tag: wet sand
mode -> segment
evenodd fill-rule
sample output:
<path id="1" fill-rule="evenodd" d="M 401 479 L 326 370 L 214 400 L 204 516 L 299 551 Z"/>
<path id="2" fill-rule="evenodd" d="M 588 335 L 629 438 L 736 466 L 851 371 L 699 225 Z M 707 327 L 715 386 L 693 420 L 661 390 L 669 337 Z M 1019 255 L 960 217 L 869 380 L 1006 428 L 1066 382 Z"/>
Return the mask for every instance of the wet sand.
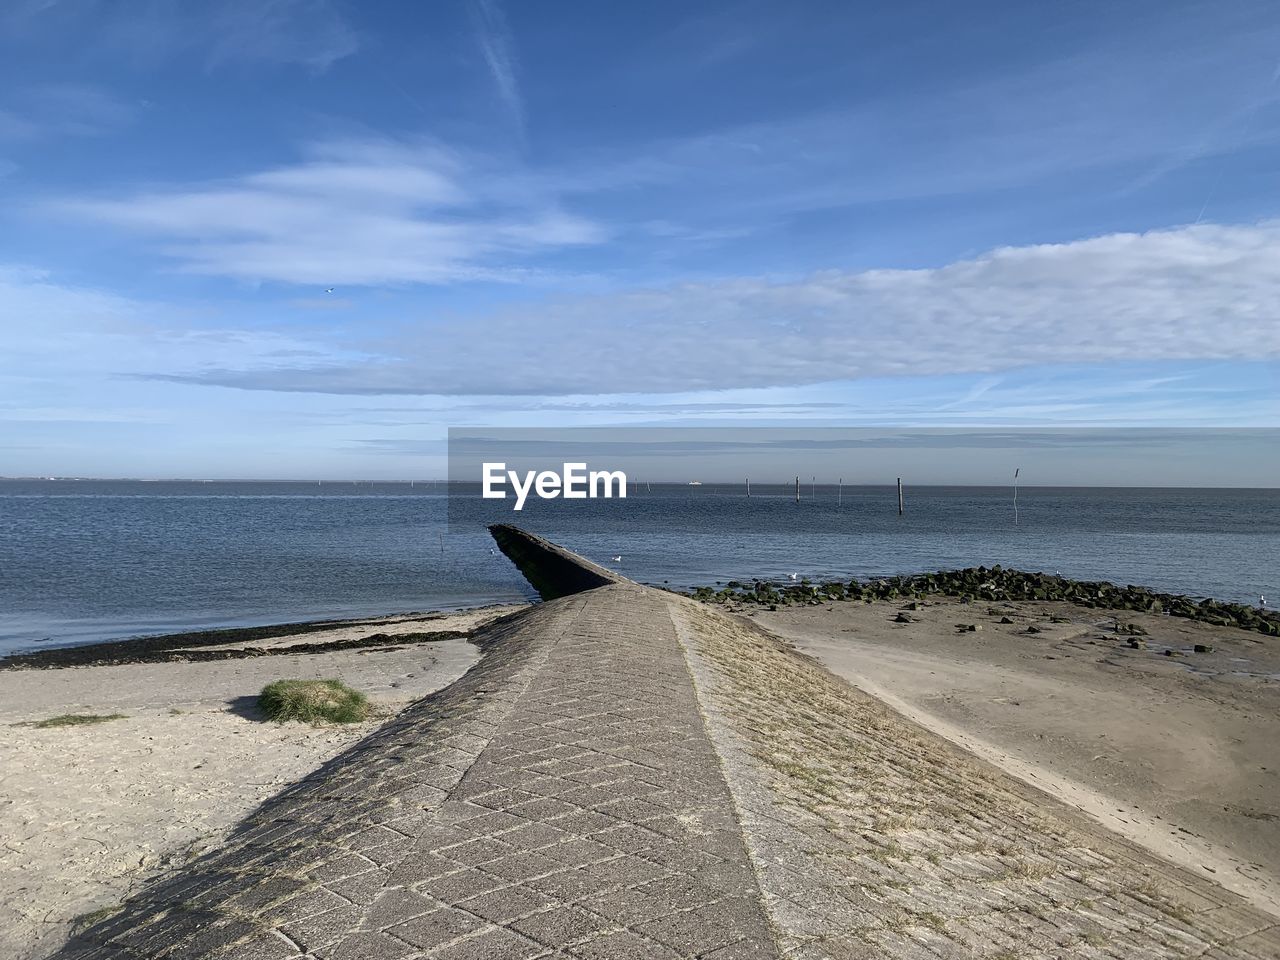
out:
<path id="1" fill-rule="evenodd" d="M 371 732 L 404 705 L 452 683 L 478 660 L 478 650 L 463 638 L 397 645 L 393 634 L 386 645 L 308 654 L 282 653 L 203 662 L 161 662 L 0 671 L 0 956 L 21 960 L 45 956 L 65 939 L 73 919 L 114 905 L 163 868 L 219 844 L 229 829 L 262 802 Z M 369 695 L 380 717 L 340 728 L 262 722 L 255 696 L 265 684 L 284 677 L 338 678 Z M 519 607 L 505 607 L 380 625 L 375 629 L 386 634 L 473 629 Z M 355 623 L 257 642 L 285 649 L 297 643 L 344 643 L 371 630 Z M 67 713 L 125 716 L 93 725 L 41 728 L 30 724 Z"/>
<path id="2" fill-rule="evenodd" d="M 907 612 L 903 601 L 835 602 L 770 610 L 752 604 L 737 609 L 867 692 L 911 718 L 1085 812 L 1115 831 L 1280 915 L 1280 643 L 1256 633 L 1151 614 L 1086 609 L 1062 602 L 970 603 L 936 597 Z M 1116 620 L 1148 631 L 1143 637 L 1116 633 Z M 1195 644 L 1214 648 L 1196 654 Z M 971 633 L 959 624 L 980 626 Z"/>

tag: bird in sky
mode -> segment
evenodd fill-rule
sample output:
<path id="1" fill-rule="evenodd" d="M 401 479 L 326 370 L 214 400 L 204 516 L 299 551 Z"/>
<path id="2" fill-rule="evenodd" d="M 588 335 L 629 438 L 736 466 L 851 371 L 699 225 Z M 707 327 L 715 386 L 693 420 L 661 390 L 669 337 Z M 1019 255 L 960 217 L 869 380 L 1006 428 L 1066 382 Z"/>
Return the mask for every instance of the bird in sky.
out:
<path id="1" fill-rule="evenodd" d="M 330 287 L 326 288 L 324 292 L 327 294 L 333 294 L 336 288 Z"/>

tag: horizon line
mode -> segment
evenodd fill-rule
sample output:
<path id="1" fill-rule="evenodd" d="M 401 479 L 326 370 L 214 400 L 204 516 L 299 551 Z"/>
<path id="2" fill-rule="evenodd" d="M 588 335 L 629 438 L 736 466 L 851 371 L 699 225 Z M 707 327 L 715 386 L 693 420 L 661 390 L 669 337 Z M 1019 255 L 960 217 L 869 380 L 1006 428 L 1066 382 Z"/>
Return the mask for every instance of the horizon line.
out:
<path id="1" fill-rule="evenodd" d="M 482 481 L 441 478 L 389 479 L 260 478 L 156 477 L 0 476 L 0 482 L 37 482 L 192 483 L 330 484 L 353 485 L 471 484 L 480 485 Z M 1017 488 L 1060 489 L 1091 489 L 1280 490 L 1280 484 L 1269 486 L 1208 485 L 1167 483 L 1163 484 L 1105 484 L 1028 482 L 1018 481 Z M 638 480 L 627 478 L 629 487 L 644 484 L 679 487 L 702 486 L 745 486 L 744 479 L 696 481 L 676 480 Z M 950 481 L 908 482 L 904 479 L 903 488 L 963 487 L 974 488 L 1013 489 L 1014 483 L 979 483 Z M 801 477 L 800 482 L 801 490 L 812 486 L 858 488 L 896 487 L 897 479 L 881 482 L 872 482 L 806 481 Z M 784 487 L 790 489 L 796 484 L 794 478 L 780 481 L 753 481 L 758 487 Z"/>

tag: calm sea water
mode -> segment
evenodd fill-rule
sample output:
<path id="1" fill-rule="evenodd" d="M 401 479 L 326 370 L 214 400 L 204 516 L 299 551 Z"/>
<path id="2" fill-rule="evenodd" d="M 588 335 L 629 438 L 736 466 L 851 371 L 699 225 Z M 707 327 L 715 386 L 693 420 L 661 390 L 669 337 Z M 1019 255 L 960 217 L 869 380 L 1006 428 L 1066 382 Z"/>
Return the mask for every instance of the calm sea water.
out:
<path id="1" fill-rule="evenodd" d="M 791 488 L 754 486 L 749 500 L 740 486 L 641 486 L 625 501 L 531 501 L 519 515 L 506 503 L 445 494 L 442 484 L 347 484 L 0 480 L 0 652 L 188 629 L 448 608 L 531 598 L 531 591 L 506 558 L 493 553 L 486 522 L 516 522 L 642 581 L 681 587 L 757 577 L 861 577 L 993 563 L 1231 600 L 1280 599 L 1280 490 L 1021 488 L 1016 526 L 1009 489 L 944 487 L 907 489 L 907 513 L 899 518 L 893 488 L 804 487 L 798 504 Z"/>

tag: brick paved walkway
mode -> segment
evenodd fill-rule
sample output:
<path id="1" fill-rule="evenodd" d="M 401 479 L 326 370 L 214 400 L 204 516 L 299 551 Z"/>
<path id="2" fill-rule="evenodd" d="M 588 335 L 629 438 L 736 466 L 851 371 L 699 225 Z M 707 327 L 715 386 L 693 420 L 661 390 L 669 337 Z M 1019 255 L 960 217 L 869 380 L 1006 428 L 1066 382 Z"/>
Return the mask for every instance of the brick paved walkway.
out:
<path id="1" fill-rule="evenodd" d="M 222 850 L 146 892 L 66 948 L 63 957 L 270 960 L 299 957 L 464 960 L 573 956 L 587 958 L 760 958 L 777 956 L 719 762 L 707 735 L 663 593 L 623 584 L 545 604 L 486 633 L 486 659 L 456 686 L 409 709 L 390 725 L 254 815 Z"/>

